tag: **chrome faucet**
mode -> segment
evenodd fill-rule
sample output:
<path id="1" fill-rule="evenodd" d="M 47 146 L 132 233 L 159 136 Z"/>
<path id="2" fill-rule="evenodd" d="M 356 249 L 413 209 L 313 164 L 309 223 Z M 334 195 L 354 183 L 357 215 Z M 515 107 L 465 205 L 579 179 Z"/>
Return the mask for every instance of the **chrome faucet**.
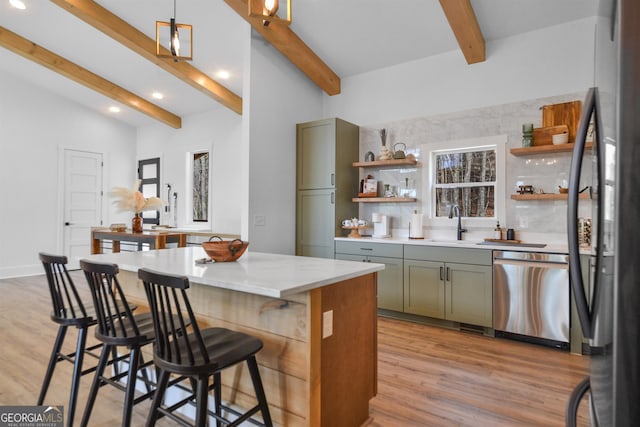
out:
<path id="1" fill-rule="evenodd" d="M 461 226 L 461 214 L 459 206 L 457 204 L 453 204 L 455 205 L 452 205 L 449 214 L 449 219 L 453 218 L 454 214 L 456 215 L 458 219 L 457 230 L 457 240 L 462 240 L 462 233 L 467 231 L 467 229 L 463 229 Z"/>

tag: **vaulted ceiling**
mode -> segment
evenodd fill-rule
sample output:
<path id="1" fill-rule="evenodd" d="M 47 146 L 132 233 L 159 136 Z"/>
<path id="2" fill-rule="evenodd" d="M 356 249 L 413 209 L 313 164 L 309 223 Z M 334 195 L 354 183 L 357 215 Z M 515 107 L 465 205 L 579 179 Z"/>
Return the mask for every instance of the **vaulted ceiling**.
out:
<path id="1" fill-rule="evenodd" d="M 241 115 L 242 85 L 249 23 L 242 14 L 248 0 L 176 0 L 176 21 L 193 25 L 194 60 L 187 63 L 155 58 L 155 21 L 168 21 L 173 14 L 174 0 L 22 0 L 28 9 L 19 11 L 9 5 L 9 0 L 0 1 L 0 69 L 105 114 L 112 105 L 122 107 L 116 118 L 134 126 L 141 126 L 159 121 L 178 129 L 183 116 L 219 108 L 227 108 Z M 491 60 L 490 41 L 594 15 L 597 11 L 597 0 L 401 0 L 394 2 L 378 0 L 293 0 L 293 23 L 290 27 L 256 28 L 259 34 L 278 48 L 317 85 L 329 95 L 339 94 L 342 78 L 458 49 L 462 65 L 483 61 L 480 44 L 487 42 L 486 60 Z M 227 80 L 216 75 L 223 69 L 231 75 Z M 165 94 L 162 100 L 151 98 L 155 91 Z M 474 28 L 473 17 L 478 25 Z"/>

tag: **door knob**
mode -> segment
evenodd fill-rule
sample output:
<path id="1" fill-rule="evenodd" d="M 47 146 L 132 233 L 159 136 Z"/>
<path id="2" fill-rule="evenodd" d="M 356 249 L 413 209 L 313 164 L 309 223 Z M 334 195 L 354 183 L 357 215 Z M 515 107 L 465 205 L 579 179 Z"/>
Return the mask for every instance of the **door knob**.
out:
<path id="1" fill-rule="evenodd" d="M 69 222 L 65 222 L 64 226 L 65 224 L 65 226 L 69 226 L 73 224 Z"/>

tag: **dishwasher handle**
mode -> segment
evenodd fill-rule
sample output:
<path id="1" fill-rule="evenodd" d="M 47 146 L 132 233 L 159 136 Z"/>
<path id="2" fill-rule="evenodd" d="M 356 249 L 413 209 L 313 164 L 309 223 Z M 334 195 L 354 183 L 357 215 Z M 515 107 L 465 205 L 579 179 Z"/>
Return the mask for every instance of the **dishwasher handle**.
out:
<path id="1" fill-rule="evenodd" d="M 511 265 L 531 267 L 544 268 L 564 269 L 567 270 L 569 269 L 569 264 L 565 262 L 546 261 L 518 260 L 511 259 L 507 258 L 494 258 L 494 265 Z"/>

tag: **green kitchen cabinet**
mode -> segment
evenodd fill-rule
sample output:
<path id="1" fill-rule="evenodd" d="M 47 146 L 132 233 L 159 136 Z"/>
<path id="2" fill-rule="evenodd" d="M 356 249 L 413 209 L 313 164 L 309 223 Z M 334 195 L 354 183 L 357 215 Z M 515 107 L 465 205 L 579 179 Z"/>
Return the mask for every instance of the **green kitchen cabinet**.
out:
<path id="1" fill-rule="evenodd" d="M 403 245 L 378 243 L 336 241 L 335 258 L 344 260 L 379 263 L 385 265 L 385 269 L 378 273 L 378 308 L 402 312 L 404 303 L 403 276 L 403 261 L 402 257 L 403 249 Z"/>
<path id="2" fill-rule="evenodd" d="M 493 322 L 492 307 L 492 256 L 490 250 L 480 250 L 464 248 L 438 247 L 407 245 L 404 252 L 404 311 L 408 313 L 481 326 L 492 327 Z"/>
<path id="3" fill-rule="evenodd" d="M 493 321 L 493 308 L 492 267 L 468 264 L 445 263 L 445 319 L 459 322 L 488 327 L 492 327 Z"/>
<path id="4" fill-rule="evenodd" d="M 334 254 L 333 246 L 330 244 L 333 240 L 335 202 L 332 200 L 335 196 L 334 190 L 328 189 L 320 190 L 298 190 L 297 201 L 296 244 L 296 255 L 326 258 L 332 258 Z"/>
<path id="5" fill-rule="evenodd" d="M 358 171 L 352 167 L 352 163 L 358 159 L 359 139 L 359 127 L 337 118 L 297 124 L 296 219 L 296 255 L 334 258 L 334 237 L 342 235 L 341 223 L 343 219 L 358 217 L 358 205 L 350 200 L 358 193 Z"/>
<path id="6" fill-rule="evenodd" d="M 404 265 L 404 312 L 412 314 L 426 316 L 441 319 L 445 319 L 445 298 L 444 275 L 444 264 L 440 262 L 436 262 L 416 260 L 405 260 Z"/>

